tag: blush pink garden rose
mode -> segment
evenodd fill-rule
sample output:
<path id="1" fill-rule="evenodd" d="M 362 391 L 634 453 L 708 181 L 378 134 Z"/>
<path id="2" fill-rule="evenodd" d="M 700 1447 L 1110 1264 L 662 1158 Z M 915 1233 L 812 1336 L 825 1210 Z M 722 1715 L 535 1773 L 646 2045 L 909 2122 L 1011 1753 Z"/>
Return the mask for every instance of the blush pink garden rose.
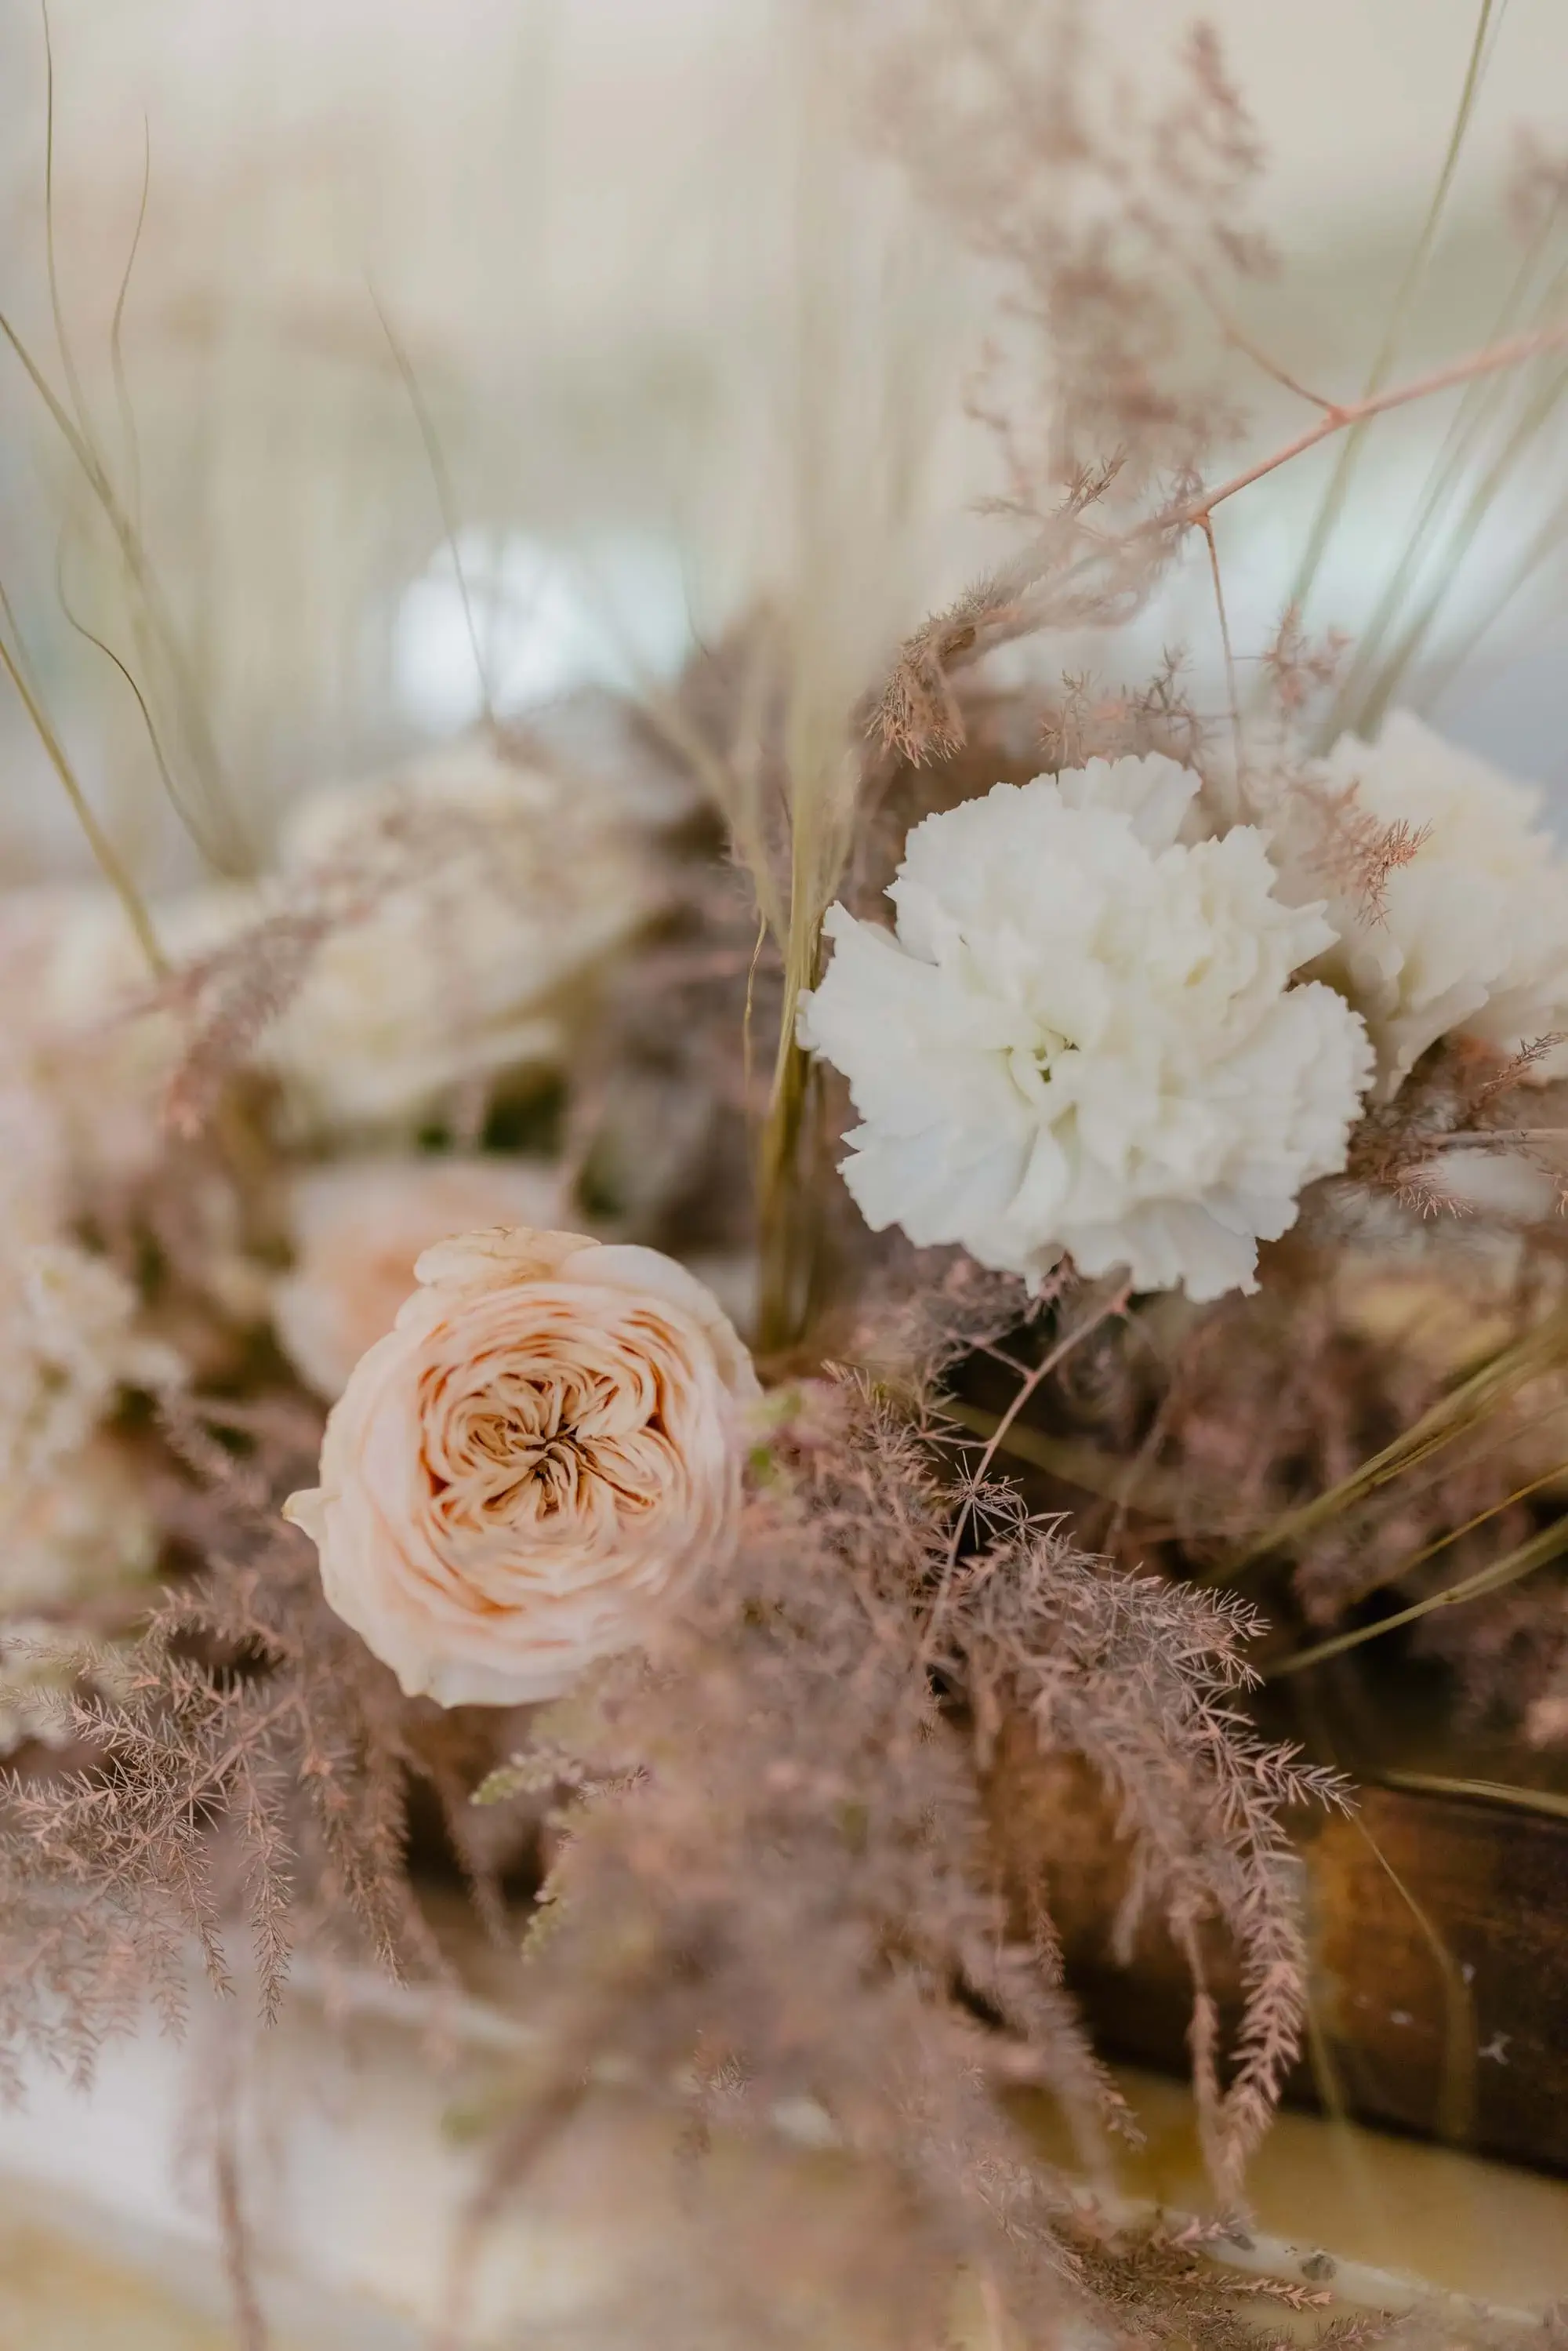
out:
<path id="1" fill-rule="evenodd" d="M 340 1395 L 359 1359 L 390 1330 L 414 1284 L 415 1263 L 424 1250 L 451 1234 L 499 1225 L 549 1228 L 560 1214 L 562 1181 L 554 1165 L 501 1157 L 409 1154 L 352 1157 L 304 1170 L 291 1184 L 287 1206 L 296 1261 L 273 1288 L 272 1313 L 278 1342 L 302 1379 L 329 1402 Z"/>
<path id="2" fill-rule="evenodd" d="M 318 1489 L 292 1496 L 284 1513 L 317 1542 L 327 1600 L 396 1674 L 404 1691 L 448 1705 L 525 1703 L 558 1696 L 593 1661 L 640 1643 L 698 1575 L 727 1565 L 737 1541 L 746 1406 L 760 1393 L 747 1353 L 710 1292 L 675 1262 L 644 1247 L 602 1245 L 576 1234 L 501 1228 L 444 1241 L 424 1252 L 394 1327 L 361 1359 L 327 1422 Z"/>

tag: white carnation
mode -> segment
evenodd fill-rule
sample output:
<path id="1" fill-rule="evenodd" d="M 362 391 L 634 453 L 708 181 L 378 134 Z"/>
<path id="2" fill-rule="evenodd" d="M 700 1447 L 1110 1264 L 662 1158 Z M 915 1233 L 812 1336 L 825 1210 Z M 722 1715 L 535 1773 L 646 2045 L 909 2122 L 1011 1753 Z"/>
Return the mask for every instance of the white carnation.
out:
<path id="1" fill-rule="evenodd" d="M 1171 760 L 1096 761 L 1076 774 L 995 790 L 915 827 L 893 888 L 896 935 L 832 908 L 825 925 L 836 950 L 822 984 L 803 1001 L 800 1039 L 846 1074 L 862 1124 L 850 1134 L 845 1180 L 871 1226 L 900 1225 L 916 1244 L 960 1243 L 984 1265 L 1036 1278 L 1066 1252 L 1090 1275 L 1125 1266 L 1139 1289 L 1183 1287 L 1198 1301 L 1253 1286 L 1258 1239 L 1277 1238 L 1293 1223 L 1301 1186 L 1341 1166 L 1372 1059 L 1363 1023 L 1323 985 L 1289 986 L 1292 972 L 1333 941 L 1319 909 L 1281 904 L 1261 835 L 1249 826 L 1188 845 L 1179 840 L 1197 783 Z"/>
<path id="2" fill-rule="evenodd" d="M 1376 1048 L 1382 1094 L 1390 1096 L 1421 1055 L 1442 1036 L 1460 1030 L 1507 1053 L 1568 1029 L 1568 872 L 1539 821 L 1542 795 L 1443 740 L 1407 713 L 1394 713 L 1374 746 L 1343 737 L 1324 762 L 1324 779 L 1334 793 L 1354 787 L 1354 807 L 1385 826 L 1403 822 L 1423 838 L 1413 858 L 1388 874 L 1381 909 L 1374 914 L 1347 896 L 1331 898 L 1327 911 L 1340 939 L 1317 968 L 1364 1014 Z"/>

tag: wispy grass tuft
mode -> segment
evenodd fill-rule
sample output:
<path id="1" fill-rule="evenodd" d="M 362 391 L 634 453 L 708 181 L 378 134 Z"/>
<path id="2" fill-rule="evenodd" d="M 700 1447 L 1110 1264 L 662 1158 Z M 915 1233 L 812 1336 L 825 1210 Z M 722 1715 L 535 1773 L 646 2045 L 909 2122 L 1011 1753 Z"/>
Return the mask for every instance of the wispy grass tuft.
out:
<path id="1" fill-rule="evenodd" d="M 1485 1428 L 1491 1416 L 1529 1382 L 1568 1364 L 1568 1309 L 1559 1309 L 1484 1363 L 1352 1473 L 1304 1504 L 1274 1519 L 1228 1567 L 1221 1580 L 1239 1575 L 1270 1553 L 1295 1546 L 1396 1479 L 1471 1432 Z"/>
<path id="2" fill-rule="evenodd" d="M 122 495 L 90 410 L 65 313 L 58 276 L 55 218 L 56 137 L 55 61 L 47 0 L 40 0 L 45 57 L 45 255 L 49 303 L 65 390 L 63 397 L 10 318 L 0 311 L 0 329 L 79 472 L 111 535 L 130 590 L 132 622 L 149 687 L 137 694 L 145 712 L 157 697 L 154 677 L 167 689 L 187 760 L 211 812 L 211 836 L 193 835 L 203 856 L 224 870 L 244 871 L 251 861 L 195 673 L 149 549 L 141 521 L 140 462 L 123 355 L 124 311 L 145 215 L 150 173 L 150 149 L 134 236 L 117 298 L 110 329 L 110 357 L 134 484 L 130 501 Z M 183 826 L 192 829 L 185 797 L 179 794 L 172 804 Z M 157 758 L 161 777 L 170 772 L 160 743 Z"/>
<path id="3" fill-rule="evenodd" d="M 61 785 L 95 862 L 121 904 L 152 975 L 162 976 L 166 966 L 147 907 L 119 852 L 93 809 L 37 693 L 25 673 L 17 653 L 0 633 L 0 661 Z"/>

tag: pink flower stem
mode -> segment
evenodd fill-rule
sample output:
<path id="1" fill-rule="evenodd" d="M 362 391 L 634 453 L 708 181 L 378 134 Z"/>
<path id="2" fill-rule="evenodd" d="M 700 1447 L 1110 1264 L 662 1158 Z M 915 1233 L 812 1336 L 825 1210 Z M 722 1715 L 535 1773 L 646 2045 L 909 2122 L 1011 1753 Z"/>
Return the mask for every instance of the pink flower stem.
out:
<path id="1" fill-rule="evenodd" d="M 1406 404 L 1568 345 L 1568 324 L 1517 336 L 1453 360 L 1427 375 L 1354 402 L 1328 406 L 1317 422 L 1279 450 L 1173 512 L 1155 519 L 1149 529 L 1205 524 L 1218 505 L 1343 430 Z"/>

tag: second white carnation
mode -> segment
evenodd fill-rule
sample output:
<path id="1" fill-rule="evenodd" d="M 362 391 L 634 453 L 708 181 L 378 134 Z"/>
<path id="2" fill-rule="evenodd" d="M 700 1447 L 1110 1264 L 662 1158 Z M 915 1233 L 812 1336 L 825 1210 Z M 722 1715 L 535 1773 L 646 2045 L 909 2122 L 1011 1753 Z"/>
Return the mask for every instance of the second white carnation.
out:
<path id="1" fill-rule="evenodd" d="M 1568 872 L 1542 821 L 1542 795 L 1433 733 L 1407 712 L 1394 712 L 1375 745 L 1342 737 L 1323 764 L 1322 778 L 1333 793 L 1353 795 L 1354 809 L 1381 826 L 1405 824 L 1416 843 L 1413 855 L 1386 876 L 1380 906 L 1371 911 L 1350 892 L 1331 893 L 1328 912 L 1339 936 L 1319 968 L 1364 1015 L 1378 1052 L 1381 1093 L 1392 1096 L 1420 1056 L 1439 1039 L 1457 1030 L 1508 1054 L 1568 1030 Z M 1563 1074 L 1568 1061 L 1560 1051 L 1540 1068 L 1542 1076 Z M 1281 837 L 1288 853 L 1292 831 L 1287 817 Z"/>
<path id="2" fill-rule="evenodd" d="M 1302 1186 L 1342 1166 L 1373 1059 L 1363 1021 L 1326 986 L 1290 986 L 1294 970 L 1333 943 L 1320 909 L 1281 904 L 1262 836 L 1249 826 L 1187 845 L 1178 840 L 1197 781 L 1169 759 L 1096 761 L 1078 773 L 995 790 L 916 826 L 890 893 L 898 919 L 893 935 L 833 907 L 825 927 L 836 948 L 823 982 L 802 1004 L 800 1040 L 843 1072 L 862 1123 L 847 1136 L 846 1182 L 873 1228 L 899 1225 L 918 1246 L 959 1243 L 984 1265 L 1037 1279 L 1068 1251 L 1086 1274 L 1124 1266 L 1138 1289 L 1184 1288 L 1197 1301 L 1254 1286 L 1258 1244 L 1291 1226 Z"/>

